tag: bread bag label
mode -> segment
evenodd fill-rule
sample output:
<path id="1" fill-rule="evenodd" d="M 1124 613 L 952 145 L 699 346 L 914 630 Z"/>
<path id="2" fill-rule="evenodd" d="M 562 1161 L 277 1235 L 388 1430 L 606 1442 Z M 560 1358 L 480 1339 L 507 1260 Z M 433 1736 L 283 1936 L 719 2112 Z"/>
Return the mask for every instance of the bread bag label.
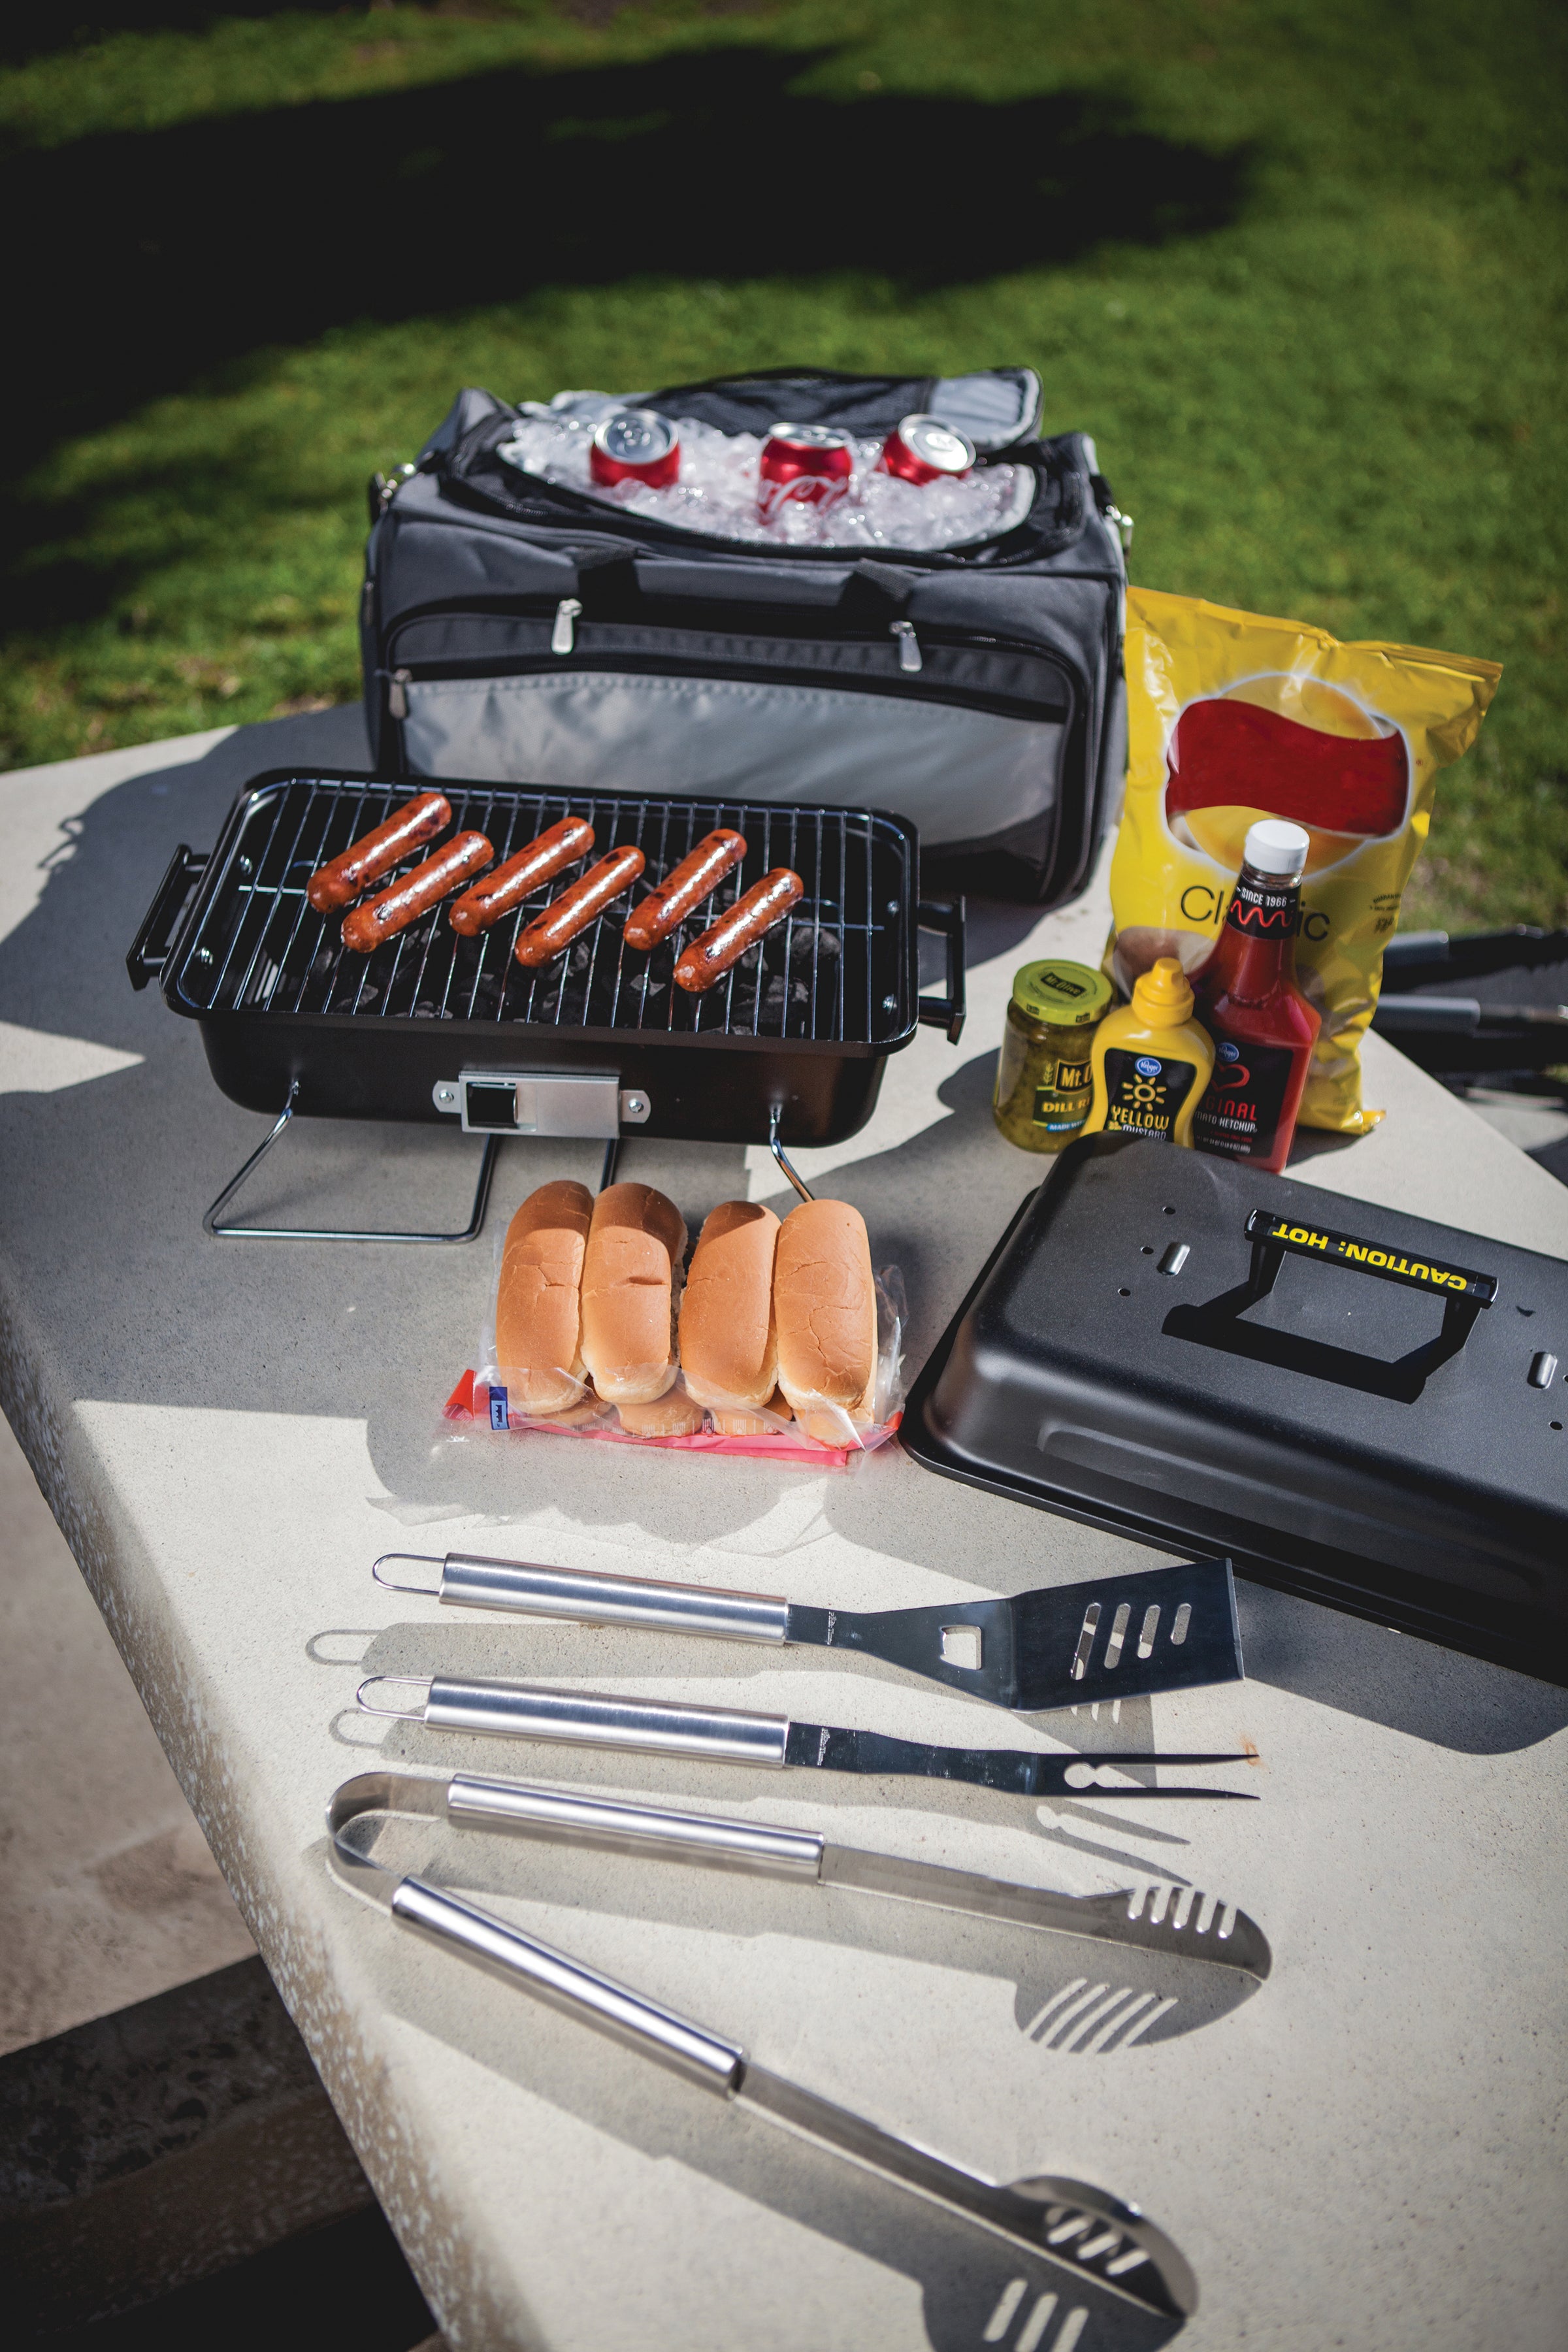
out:
<path id="1" fill-rule="evenodd" d="M 1130 752 L 1126 800 L 1111 867 L 1112 974 L 1124 991 L 1162 956 L 1177 956 L 1190 977 L 1210 953 L 1234 894 L 1247 826 L 1262 816 L 1300 823 L 1310 835 L 1297 946 L 1298 980 L 1323 1019 L 1299 1117 L 1307 1125 L 1355 1133 L 1382 1115 L 1362 1109 L 1359 1043 L 1377 1004 L 1383 947 L 1396 927 L 1402 896 L 1430 824 L 1436 776 L 1473 743 L 1501 673 L 1488 661 L 1382 643 L 1342 643 L 1321 630 L 1149 590 L 1129 591 L 1126 644 Z"/>

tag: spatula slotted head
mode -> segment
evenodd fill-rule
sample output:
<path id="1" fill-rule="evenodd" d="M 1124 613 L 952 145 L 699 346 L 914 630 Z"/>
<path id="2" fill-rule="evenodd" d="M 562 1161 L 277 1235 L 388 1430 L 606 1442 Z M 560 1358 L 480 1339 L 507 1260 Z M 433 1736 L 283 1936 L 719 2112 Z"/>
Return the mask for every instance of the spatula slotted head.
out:
<path id="1" fill-rule="evenodd" d="M 1210 1559 L 1025 1594 L 1004 1604 L 1011 1622 L 1015 1695 L 1009 1703 L 1019 1711 L 1033 1712 L 1242 1679 L 1243 1668 L 1231 1568 L 1227 1559 Z"/>
<path id="2" fill-rule="evenodd" d="M 867 1654 L 1013 1711 L 1026 1713 L 1240 1679 L 1244 1674 L 1229 1560 L 1211 1559 L 1002 1598 L 862 1613 L 790 1604 L 785 1640 Z"/>

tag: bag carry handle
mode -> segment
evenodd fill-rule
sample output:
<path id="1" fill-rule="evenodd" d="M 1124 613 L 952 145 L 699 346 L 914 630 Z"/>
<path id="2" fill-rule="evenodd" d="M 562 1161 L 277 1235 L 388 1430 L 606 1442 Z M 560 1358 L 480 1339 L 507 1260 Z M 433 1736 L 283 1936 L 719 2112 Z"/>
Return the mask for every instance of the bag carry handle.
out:
<path id="1" fill-rule="evenodd" d="M 1445 1307 L 1443 1338 L 1452 1349 L 1463 1345 L 1480 1311 L 1495 1303 L 1498 1287 L 1496 1277 L 1428 1258 L 1420 1258 L 1357 1235 L 1293 1222 L 1259 1208 L 1249 1214 L 1245 1230 L 1253 1245 L 1247 1304 L 1255 1303 L 1271 1291 L 1287 1254 L 1311 1263 L 1336 1264 L 1385 1281 L 1442 1297 Z"/>
<path id="2" fill-rule="evenodd" d="M 721 592 L 712 573 L 697 582 L 689 560 L 627 544 L 569 549 L 567 553 L 575 572 L 574 589 L 590 619 L 634 618 L 646 603 L 711 602 Z M 892 563 L 865 558 L 847 566 L 836 581 L 831 571 L 788 572 L 775 562 L 758 569 L 766 593 L 734 598 L 738 616 L 753 604 L 861 619 L 873 625 L 907 609 L 920 575 Z M 687 584 L 672 588 L 668 575 L 673 572 Z"/>
<path id="3" fill-rule="evenodd" d="M 193 890 L 208 864 L 208 853 L 197 853 L 183 843 L 177 847 L 125 960 L 132 988 L 140 992 L 162 973 L 170 957 L 174 937 Z"/>

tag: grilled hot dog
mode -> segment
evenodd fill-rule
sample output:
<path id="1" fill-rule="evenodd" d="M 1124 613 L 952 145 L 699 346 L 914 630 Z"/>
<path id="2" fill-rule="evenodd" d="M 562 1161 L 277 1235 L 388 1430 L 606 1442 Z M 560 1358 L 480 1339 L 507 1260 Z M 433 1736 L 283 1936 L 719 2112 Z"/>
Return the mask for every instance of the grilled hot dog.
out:
<path id="1" fill-rule="evenodd" d="M 353 909 L 343 919 L 342 935 L 345 949 L 367 955 L 386 940 L 403 930 L 494 857 L 493 846 L 482 834 L 465 831 L 379 896 Z"/>
<path id="2" fill-rule="evenodd" d="M 694 994 L 705 991 L 729 971 L 745 950 L 788 914 L 805 894 L 802 878 L 790 868 L 774 868 L 749 890 L 712 926 L 683 950 L 675 966 L 674 980 L 683 989 Z"/>
<path id="3" fill-rule="evenodd" d="M 371 883 L 391 871 L 406 855 L 435 838 L 451 821 L 452 812 L 447 798 L 437 792 L 417 794 L 385 821 L 315 872 L 306 885 L 306 897 L 310 907 L 322 915 L 350 903 Z"/>
<path id="4" fill-rule="evenodd" d="M 587 855 L 595 843 L 593 827 L 583 819 L 570 816 L 541 835 L 460 897 L 451 908 L 448 918 L 454 929 L 467 938 L 480 933 L 520 905 L 535 887 Z"/>
<path id="5" fill-rule="evenodd" d="M 607 854 L 520 934 L 515 951 L 517 961 L 527 968 L 536 968 L 554 959 L 616 898 L 630 887 L 644 869 L 646 860 L 641 850 L 626 845 Z"/>
<path id="6" fill-rule="evenodd" d="M 715 889 L 721 880 L 745 857 L 747 845 L 743 835 L 721 828 L 706 836 L 637 908 L 624 928 L 626 944 L 639 950 L 650 950 L 675 930 L 679 924 Z"/>

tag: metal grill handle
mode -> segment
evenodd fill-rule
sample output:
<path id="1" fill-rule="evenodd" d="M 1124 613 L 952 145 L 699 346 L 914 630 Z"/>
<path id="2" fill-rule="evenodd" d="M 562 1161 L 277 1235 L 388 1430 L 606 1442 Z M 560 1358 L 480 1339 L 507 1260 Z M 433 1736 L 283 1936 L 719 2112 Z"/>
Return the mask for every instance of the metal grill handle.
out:
<path id="1" fill-rule="evenodd" d="M 557 2007 L 563 2008 L 712 2089 L 727 2094 L 738 2088 L 745 2074 L 744 2054 L 738 2047 L 471 1905 L 422 1881 L 407 1877 L 395 1888 L 390 1907 L 395 1919 Z"/>
<path id="2" fill-rule="evenodd" d="M 920 996 L 917 1008 L 920 1023 L 945 1027 L 950 1043 L 958 1044 L 965 1023 L 964 901 L 961 895 L 948 900 L 921 900 L 917 907 L 918 928 L 941 933 L 946 940 L 946 996 Z"/>
<path id="3" fill-rule="evenodd" d="M 744 1641 L 784 1642 L 789 1603 L 782 1597 L 471 1555 L 447 1554 L 444 1562 L 439 1598 L 445 1602 L 575 1621 L 635 1626 Z"/>
<path id="4" fill-rule="evenodd" d="M 430 1682 L 422 1720 L 432 1728 L 460 1731 L 780 1769 L 785 1764 L 789 1721 L 784 1717 L 731 1708 L 562 1690 L 486 1678 L 436 1675 Z"/>
<path id="5" fill-rule="evenodd" d="M 194 888 L 208 865 L 208 854 L 195 852 L 183 843 L 176 849 L 126 958 L 127 969 L 133 989 L 141 991 L 161 974 L 172 952 L 173 940 Z"/>

